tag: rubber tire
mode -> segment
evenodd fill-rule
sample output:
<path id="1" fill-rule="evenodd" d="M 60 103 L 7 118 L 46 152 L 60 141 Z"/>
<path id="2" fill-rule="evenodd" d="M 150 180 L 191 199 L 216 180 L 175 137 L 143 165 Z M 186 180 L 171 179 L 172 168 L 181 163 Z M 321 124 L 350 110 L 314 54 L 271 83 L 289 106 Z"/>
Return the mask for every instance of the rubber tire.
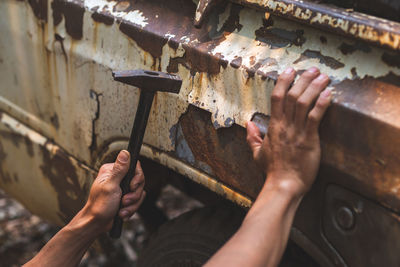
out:
<path id="1" fill-rule="evenodd" d="M 192 267 L 202 266 L 239 228 L 245 215 L 244 211 L 238 208 L 229 205 L 223 206 L 206 207 L 190 211 L 162 225 L 148 240 L 139 256 L 138 263 L 138 267 L 154 267 L 156 266 L 175 267 L 179 266 Z"/>

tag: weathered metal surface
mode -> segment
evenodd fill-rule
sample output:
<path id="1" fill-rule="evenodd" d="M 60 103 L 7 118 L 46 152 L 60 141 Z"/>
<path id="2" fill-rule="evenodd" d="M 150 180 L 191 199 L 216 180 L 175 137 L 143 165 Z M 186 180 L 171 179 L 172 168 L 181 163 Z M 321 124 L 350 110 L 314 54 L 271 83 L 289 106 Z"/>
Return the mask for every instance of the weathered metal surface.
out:
<path id="1" fill-rule="evenodd" d="M 204 21 L 211 11 L 212 8 L 219 2 L 221 2 L 221 0 L 199 0 L 196 10 L 194 21 L 194 25 L 197 27 L 200 27 Z"/>
<path id="2" fill-rule="evenodd" d="M 183 161 L 185 159 L 178 159 L 170 154 L 153 148 L 145 144 L 141 148 L 141 155 L 145 157 L 153 160 L 185 176 L 199 184 L 200 184 L 229 200 L 243 207 L 249 208 L 252 204 L 252 200 L 244 195 L 239 193 L 215 179 L 208 174 L 191 166 Z M 127 145 L 127 141 L 117 141 L 108 145 L 106 149 L 103 152 L 99 162 L 103 162 L 111 154 L 115 154 L 115 152 L 125 148 Z"/>
<path id="3" fill-rule="evenodd" d="M 65 152 L 63 157 L 52 154 L 44 160 L 52 162 L 54 173 L 60 172 L 71 161 L 95 168 L 110 145 L 127 139 L 138 98 L 138 90 L 112 82 L 111 69 L 144 69 L 177 73 L 183 80 L 182 90 L 178 96 L 161 94 L 156 96 L 145 135 L 143 155 L 155 160 L 245 206 L 249 206 L 263 183 L 263 178 L 250 161 L 250 154 L 245 142 L 243 125 L 257 113 L 269 115 L 270 102 L 269 97 L 278 74 L 289 66 L 294 66 L 299 73 L 314 65 L 331 76 L 334 101 L 322 126 L 323 163 L 318 181 L 301 206 L 295 223 L 296 229 L 307 237 L 310 243 L 317 247 L 337 266 L 346 266 L 340 255 L 318 230 L 321 222 L 325 188 L 331 182 L 354 190 L 395 212 L 400 213 L 399 166 L 400 153 L 398 139 L 400 128 L 398 99 L 400 70 L 400 60 L 398 52 L 370 46 L 366 43 L 313 28 L 313 26 L 330 21 L 342 33 L 341 22 L 329 16 L 315 15 L 310 27 L 278 16 L 264 14 L 265 8 L 257 10 L 235 4 L 218 5 L 209 13 L 209 18 L 199 30 L 192 25 L 197 5 L 191 1 L 181 0 L 116 1 L 96 0 L 13 1 L 0 1 L 0 29 L 4 38 L 0 38 L 0 109 L 44 138 Z M 73 177 L 74 193 L 82 195 L 76 199 L 48 181 L 59 181 L 40 170 L 44 158 L 40 153 L 31 158 L 28 151 L 16 146 L 1 134 L 1 145 L 6 146 L 7 156 L 1 158 L 1 179 L 12 180 L 16 166 L 11 159 L 23 159 L 30 164 L 31 173 L 18 167 L 19 180 L 0 185 L 15 196 L 29 195 L 29 201 L 24 202 L 33 211 L 54 221 L 67 220 L 83 200 L 84 193 L 93 178 L 77 167 L 66 170 Z M 358 29 L 355 33 L 374 37 L 376 25 L 372 28 Z M 387 23 L 381 26 L 389 33 L 397 32 L 397 24 Z M 387 44 L 393 48 L 398 39 L 389 36 Z M 364 23 L 366 17 L 353 14 L 352 19 L 357 19 Z M 277 4 L 275 10 L 281 13 L 287 10 Z M 297 12 L 288 16 L 309 14 L 305 10 Z M 241 1 L 254 6 L 260 2 Z M 296 1 L 296 5 L 309 5 L 304 2 Z M 38 192 L 30 190 L 37 184 Z M 267 1 L 270 5 L 279 1 Z M 65 206 L 71 201 L 71 209 Z M 65 187 L 67 182 L 58 182 Z"/>
<path id="4" fill-rule="evenodd" d="M 43 136 L 29 128 L 5 113 L 0 111 L 0 186 L 5 189 L 33 212 L 37 214 L 61 225 L 69 221 L 84 204 L 91 183 L 96 174 L 94 170 L 84 165 L 69 155 L 61 148 Z"/>
<path id="5" fill-rule="evenodd" d="M 263 10 L 267 12 L 300 22 L 305 23 L 336 33 L 349 36 L 381 46 L 400 51 L 400 23 L 379 18 L 345 9 L 328 6 L 310 1 L 284 0 L 230 0 L 233 2 L 249 6 Z"/>
<path id="6" fill-rule="evenodd" d="M 334 185 L 327 186 L 326 199 L 324 205 L 325 211 L 322 223 L 323 232 L 327 239 L 338 251 L 345 260 L 348 266 L 398 266 L 400 261 L 400 255 L 394 252 L 400 250 L 400 217 L 397 215 L 388 211 L 372 202 L 352 192 Z M 351 228 L 343 229 L 340 225 L 337 218 L 338 210 L 348 209 L 354 217 L 354 221 Z"/>
<path id="7" fill-rule="evenodd" d="M 190 106 L 186 114 L 181 117 L 179 124 L 182 128 L 184 138 L 188 144 L 196 160 L 205 163 L 211 168 L 213 175 L 226 184 L 230 185 L 237 190 L 250 196 L 254 199 L 258 194 L 264 182 L 264 178 L 263 174 L 253 161 L 251 151 L 246 143 L 246 132 L 244 128 L 234 125 L 228 129 L 221 129 L 215 130 L 210 120 L 210 113 L 202 111 L 192 106 Z"/>

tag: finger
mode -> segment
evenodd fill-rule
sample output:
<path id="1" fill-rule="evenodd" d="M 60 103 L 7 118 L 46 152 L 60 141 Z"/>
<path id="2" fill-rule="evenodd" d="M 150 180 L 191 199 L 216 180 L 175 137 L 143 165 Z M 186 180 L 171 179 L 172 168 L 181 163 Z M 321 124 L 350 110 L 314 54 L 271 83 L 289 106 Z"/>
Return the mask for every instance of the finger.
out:
<path id="1" fill-rule="evenodd" d="M 298 99 L 303 93 L 310 84 L 317 76 L 319 73 L 319 69 L 315 67 L 311 67 L 300 76 L 300 77 L 292 87 L 287 94 L 287 97 L 285 107 L 285 113 L 286 117 L 289 122 L 294 120 L 294 118 L 296 103 Z"/>
<path id="2" fill-rule="evenodd" d="M 316 78 L 311 83 L 303 93 L 298 99 L 296 103 L 295 120 L 295 125 L 298 129 L 302 129 L 305 125 L 307 113 L 309 112 L 316 100 L 319 96 L 321 92 L 325 89 L 329 82 L 329 78 L 326 74 L 321 74 Z"/>
<path id="3" fill-rule="evenodd" d="M 131 192 L 123 196 L 122 201 L 122 203 L 123 207 L 128 206 L 135 203 L 136 202 L 140 199 L 141 195 L 144 190 L 143 186 L 142 186 L 135 191 L 136 192 Z"/>
<path id="4" fill-rule="evenodd" d="M 140 187 L 138 186 L 142 186 L 143 187 L 145 183 L 145 177 L 139 161 L 138 160 L 135 171 L 135 175 L 131 181 L 130 184 L 130 190 L 133 191 L 137 190 Z"/>
<path id="5" fill-rule="evenodd" d="M 284 104 L 287 92 L 289 89 L 295 77 L 295 72 L 293 68 L 290 67 L 284 71 L 279 77 L 276 85 L 272 92 L 271 99 L 271 117 L 274 118 L 280 118 L 283 116 L 284 112 Z"/>
<path id="6" fill-rule="evenodd" d="M 317 133 L 320 122 L 322 118 L 330 104 L 331 100 L 331 94 L 330 90 L 326 90 L 321 93 L 314 107 L 309 113 L 307 117 L 307 121 L 306 125 L 307 129 L 307 134 L 309 135 Z"/>
<path id="7" fill-rule="evenodd" d="M 113 182 L 120 184 L 120 183 L 128 171 L 129 167 L 130 159 L 130 155 L 128 151 L 124 150 L 122 150 L 118 155 L 118 156 L 114 164 L 111 177 Z"/>
<path id="8" fill-rule="evenodd" d="M 146 193 L 144 190 L 142 193 L 139 201 L 129 206 L 125 207 L 124 208 L 120 210 L 119 215 L 122 219 L 127 219 L 131 217 L 139 208 L 145 198 L 146 194 Z"/>
<path id="9" fill-rule="evenodd" d="M 262 145 L 263 139 L 261 138 L 261 134 L 259 129 L 255 123 L 251 121 L 248 121 L 246 125 L 247 135 L 247 139 L 246 137 L 247 142 L 251 149 L 253 153 L 253 156 L 258 153 L 258 152 Z"/>

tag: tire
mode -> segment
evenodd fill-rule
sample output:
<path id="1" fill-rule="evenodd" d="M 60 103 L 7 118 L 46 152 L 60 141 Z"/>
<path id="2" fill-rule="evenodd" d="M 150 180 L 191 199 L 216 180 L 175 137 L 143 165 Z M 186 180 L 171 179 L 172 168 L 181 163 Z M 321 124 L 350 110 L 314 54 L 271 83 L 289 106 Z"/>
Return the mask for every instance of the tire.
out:
<path id="1" fill-rule="evenodd" d="M 211 256 L 238 230 L 245 215 L 243 210 L 231 205 L 227 204 L 222 206 L 218 206 L 206 207 L 190 211 L 162 225 L 150 238 L 145 245 L 139 257 L 138 262 L 138 267 L 196 267 L 204 265 Z M 288 244 L 279 267 L 320 267 L 317 263 L 297 245 L 289 239 Z"/>
<path id="2" fill-rule="evenodd" d="M 243 210 L 227 205 L 215 207 L 207 207 L 190 211 L 166 223 L 159 228 L 148 241 L 145 245 L 139 257 L 138 264 L 139 267 L 171 266 L 178 267 L 176 266 L 194 267 L 201 266 L 231 237 L 237 230 L 240 226 L 245 214 Z"/>

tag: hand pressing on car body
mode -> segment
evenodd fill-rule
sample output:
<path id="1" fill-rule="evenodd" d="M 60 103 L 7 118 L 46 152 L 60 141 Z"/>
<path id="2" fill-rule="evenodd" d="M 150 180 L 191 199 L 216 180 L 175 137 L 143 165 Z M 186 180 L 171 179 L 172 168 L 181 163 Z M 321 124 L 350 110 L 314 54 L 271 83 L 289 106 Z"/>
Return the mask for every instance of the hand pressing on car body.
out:
<path id="1" fill-rule="evenodd" d="M 209 261 L 205 266 L 263 266 L 274 267 L 278 265 L 286 246 L 295 213 L 303 197 L 313 184 L 320 164 L 321 153 L 318 129 L 321 120 L 330 103 L 330 91 L 325 89 L 329 82 L 328 76 L 320 73 L 318 69 L 314 67 L 304 72 L 294 84 L 296 73 L 293 68 L 289 68 L 280 75 L 272 93 L 271 104 L 271 116 L 266 137 L 262 137 L 258 128 L 252 121 L 247 123 L 247 141 L 253 153 L 254 159 L 266 174 L 266 181 L 259 195 L 246 216 L 239 230 Z"/>
<path id="2" fill-rule="evenodd" d="M 320 141 L 318 131 L 319 124 L 330 102 L 330 90 L 323 91 L 329 82 L 328 76 L 320 73 L 317 68 L 312 67 L 301 75 L 295 84 L 291 85 L 295 79 L 296 73 L 293 68 L 287 69 L 279 78 L 271 98 L 271 117 L 267 134 L 263 139 L 257 126 L 252 122 L 247 123 L 247 140 L 252 150 L 254 159 L 264 170 L 270 183 L 280 184 L 295 194 L 303 195 L 309 190 L 315 179 L 319 166 L 321 156 Z"/>

